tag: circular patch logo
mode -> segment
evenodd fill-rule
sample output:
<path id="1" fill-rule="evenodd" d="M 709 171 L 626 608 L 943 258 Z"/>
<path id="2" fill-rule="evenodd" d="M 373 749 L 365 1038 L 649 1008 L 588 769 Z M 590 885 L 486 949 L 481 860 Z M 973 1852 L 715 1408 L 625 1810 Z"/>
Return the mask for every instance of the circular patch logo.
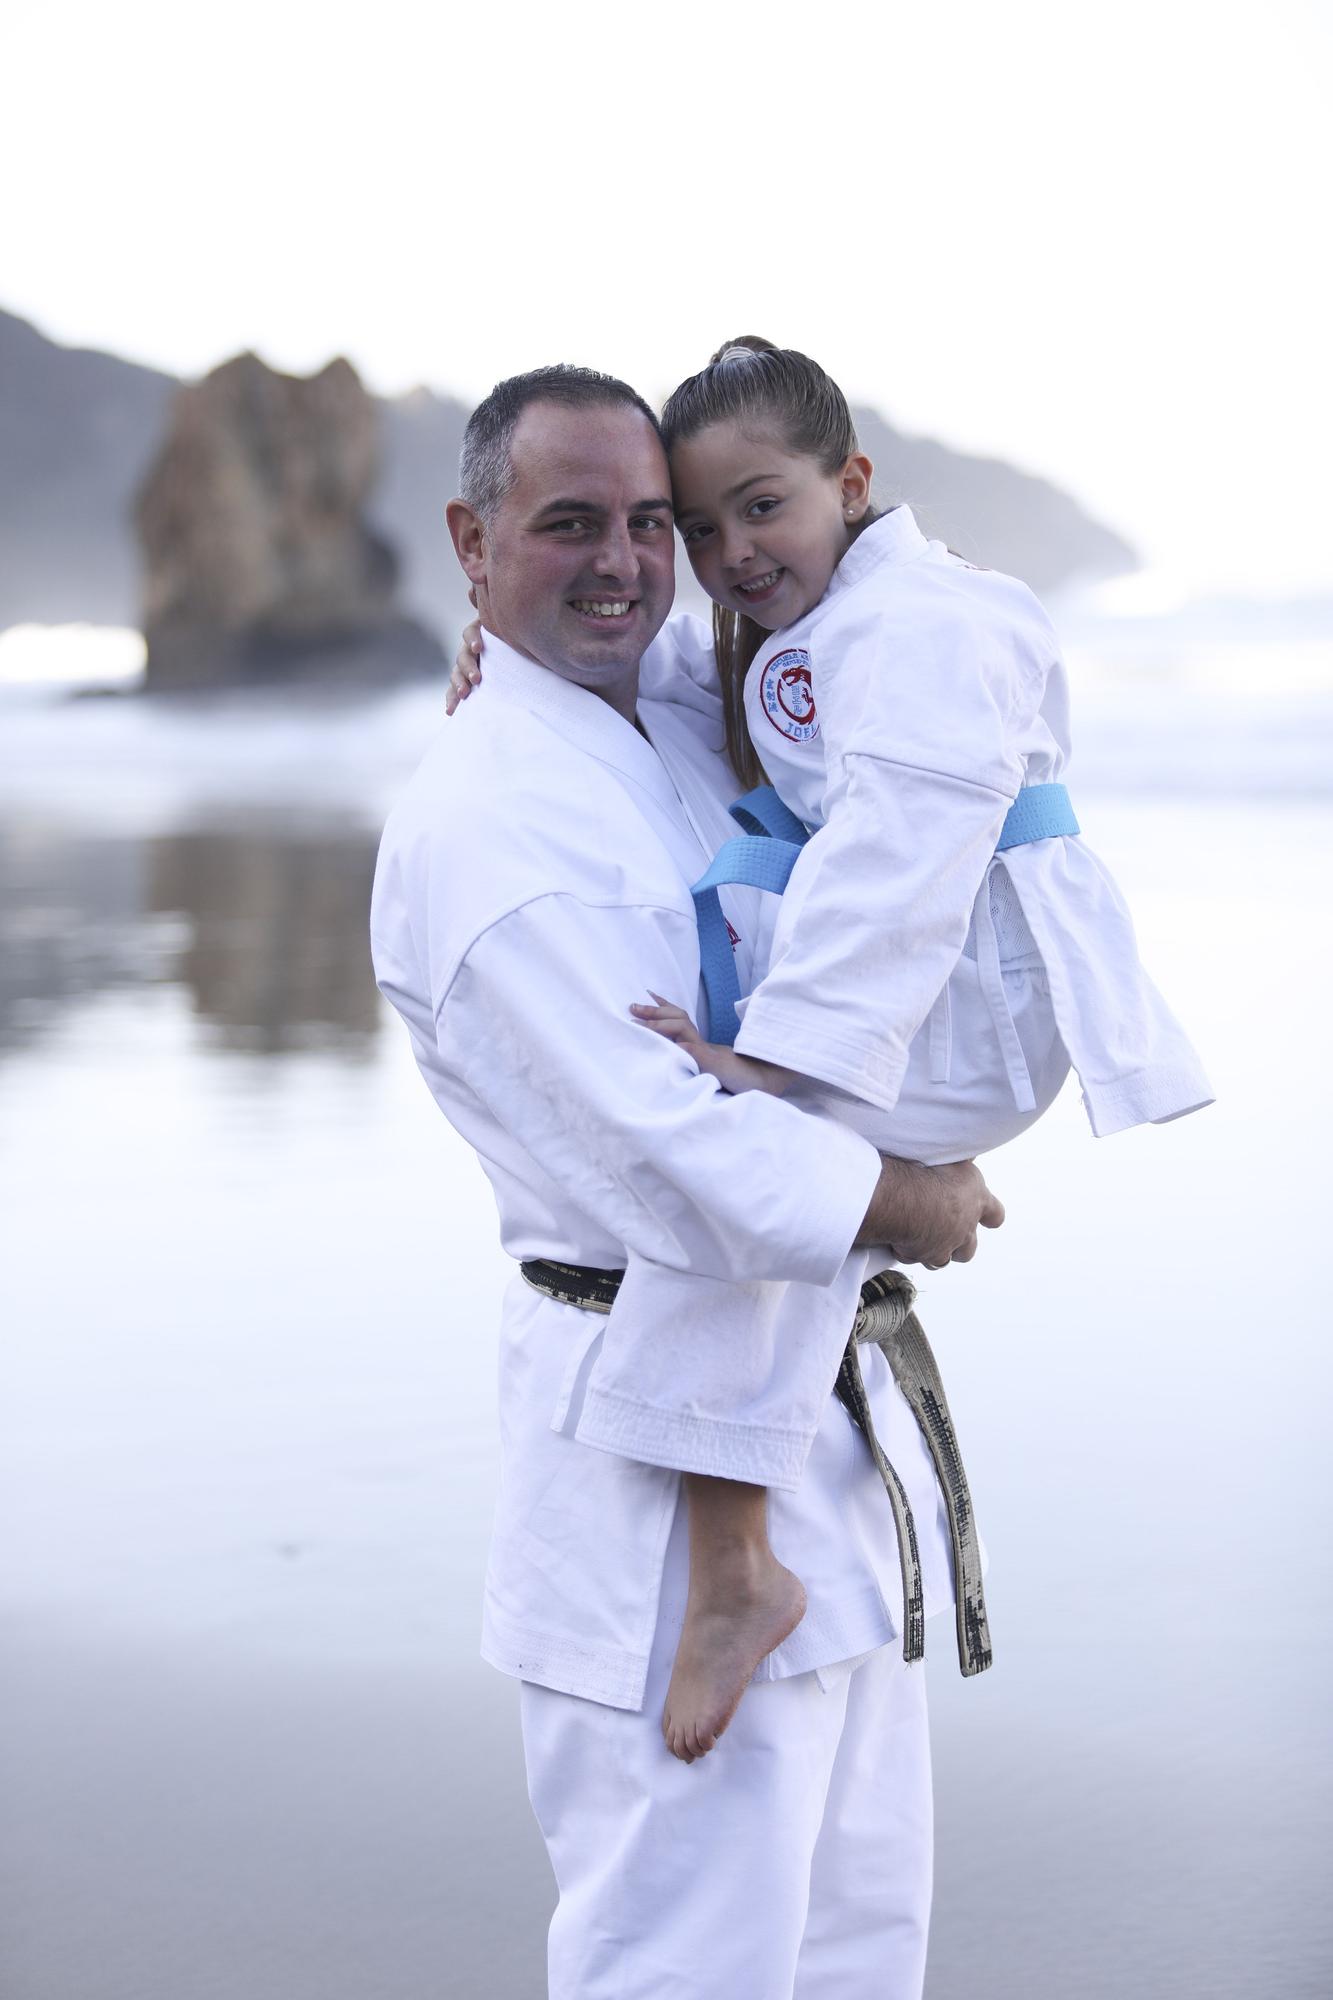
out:
<path id="1" fill-rule="evenodd" d="M 764 712 L 774 727 L 789 740 L 803 743 L 817 737 L 820 730 L 813 691 L 810 655 L 804 648 L 790 648 L 772 657 L 762 668 L 759 684 L 760 699 Z"/>

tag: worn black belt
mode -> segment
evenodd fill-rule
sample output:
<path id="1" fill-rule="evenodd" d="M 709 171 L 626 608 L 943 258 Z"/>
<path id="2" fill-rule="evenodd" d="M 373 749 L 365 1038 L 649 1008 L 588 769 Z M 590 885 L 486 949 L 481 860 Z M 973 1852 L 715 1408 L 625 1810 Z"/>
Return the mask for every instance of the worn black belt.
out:
<path id="1" fill-rule="evenodd" d="M 992 1654 L 982 1581 L 979 1544 L 967 1480 L 936 1360 L 912 1308 L 916 1289 L 901 1271 L 892 1268 L 866 1281 L 835 1386 L 840 1400 L 866 1439 L 889 1499 L 895 1523 L 903 1583 L 903 1656 L 909 1663 L 924 1655 L 924 1593 L 916 1528 L 904 1486 L 878 1441 L 858 1352 L 863 1345 L 879 1346 L 927 1442 L 944 1499 L 953 1552 L 959 1663 L 965 1677 L 990 1667 Z M 522 1278 L 545 1296 L 581 1309 L 610 1314 L 624 1273 L 541 1259 L 521 1264 Z"/>

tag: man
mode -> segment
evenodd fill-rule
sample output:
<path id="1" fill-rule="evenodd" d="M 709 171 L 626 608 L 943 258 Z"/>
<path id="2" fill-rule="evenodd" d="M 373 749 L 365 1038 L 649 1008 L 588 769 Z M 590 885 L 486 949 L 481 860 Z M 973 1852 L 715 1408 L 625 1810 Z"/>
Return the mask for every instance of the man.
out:
<path id="1" fill-rule="evenodd" d="M 624 383 L 560 368 L 502 383 L 470 419 L 449 527 L 485 626 L 486 683 L 430 751 L 384 832 L 371 917 L 377 978 L 407 1024 L 424 1077 L 451 1123 L 474 1145 L 494 1186 L 505 1248 L 518 1260 L 628 1273 L 616 1304 L 688 1354 L 690 1342 L 821 1338 L 852 1322 L 867 1242 L 931 1264 L 972 1252 L 977 1224 L 1001 1219 L 976 1170 L 886 1163 L 851 1132 L 759 1093 L 731 1099 L 627 1011 L 646 991 L 694 995 L 700 964 L 690 887 L 731 829 L 718 699 L 679 662 L 676 701 L 638 699 L 640 661 L 666 619 L 674 588 L 670 486 L 652 412 Z M 775 1434 L 752 1476 L 772 1489 L 772 1543 L 808 1586 L 808 1615 L 765 1664 L 719 1751 L 695 1768 L 670 1757 L 658 1721 L 686 1582 L 675 1471 L 584 1444 L 577 1435 L 604 1320 L 532 1289 L 515 1274 L 501 1333 L 502 1488 L 487 1580 L 483 1654 L 521 1681 L 529 1787 L 561 1890 L 549 1948 L 552 2000 L 776 2000 L 920 1993 L 930 1881 L 930 1799 L 923 1680 L 892 1648 L 898 1569 L 885 1495 L 868 1454 L 831 1396 L 802 1435 Z M 918 1519 L 927 1608 L 949 1602 L 951 1584 L 933 1475 L 915 1423 L 881 1367 L 868 1369 L 876 1423 Z M 739 889 L 725 899 L 743 985 L 753 982 L 760 897 Z M 718 1413 L 704 1412 L 677 1463 L 699 1470 Z"/>

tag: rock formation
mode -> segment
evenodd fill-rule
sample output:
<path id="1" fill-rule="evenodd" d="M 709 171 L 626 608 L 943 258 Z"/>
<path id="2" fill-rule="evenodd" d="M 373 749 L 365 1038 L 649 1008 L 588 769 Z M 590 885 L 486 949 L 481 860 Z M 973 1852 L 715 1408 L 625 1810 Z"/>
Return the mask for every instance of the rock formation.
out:
<path id="1" fill-rule="evenodd" d="M 164 444 L 140 487 L 135 510 L 144 563 L 143 626 L 148 650 L 147 685 L 150 690 L 218 687 L 299 678 L 306 681 L 376 683 L 444 669 L 439 644 L 396 606 L 398 563 L 392 548 L 369 527 L 364 514 L 377 477 L 378 410 L 349 363 L 339 358 L 309 379 L 281 375 L 249 353 L 230 361 L 175 396 Z"/>

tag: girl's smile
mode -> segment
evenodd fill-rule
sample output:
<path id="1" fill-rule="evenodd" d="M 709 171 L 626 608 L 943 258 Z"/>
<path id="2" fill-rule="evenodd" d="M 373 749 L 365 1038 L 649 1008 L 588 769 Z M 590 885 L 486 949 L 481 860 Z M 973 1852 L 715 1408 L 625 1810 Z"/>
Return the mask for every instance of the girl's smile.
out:
<path id="1" fill-rule="evenodd" d="M 831 474 L 810 456 L 792 454 L 773 436 L 747 432 L 734 422 L 723 420 L 676 444 L 670 456 L 677 522 L 696 577 L 717 604 L 746 615 L 770 631 L 795 622 L 818 603 L 868 508 L 871 467 L 859 453 Z"/>

